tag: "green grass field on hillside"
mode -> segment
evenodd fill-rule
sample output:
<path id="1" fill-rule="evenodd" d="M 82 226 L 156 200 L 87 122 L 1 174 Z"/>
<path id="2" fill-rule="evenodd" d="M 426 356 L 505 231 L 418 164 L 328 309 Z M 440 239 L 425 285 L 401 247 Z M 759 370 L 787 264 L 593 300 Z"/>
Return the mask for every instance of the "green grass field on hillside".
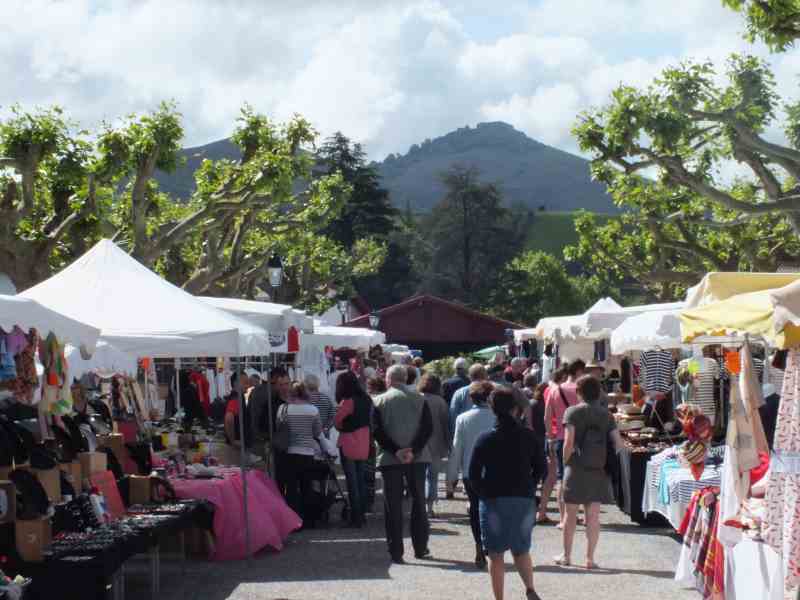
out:
<path id="1" fill-rule="evenodd" d="M 555 255 L 559 258 L 563 258 L 563 247 L 576 243 L 578 238 L 574 228 L 574 212 L 554 212 L 544 211 L 535 213 L 535 220 L 528 237 L 526 249 L 539 250 Z M 602 224 L 608 217 L 602 215 L 598 219 Z"/>

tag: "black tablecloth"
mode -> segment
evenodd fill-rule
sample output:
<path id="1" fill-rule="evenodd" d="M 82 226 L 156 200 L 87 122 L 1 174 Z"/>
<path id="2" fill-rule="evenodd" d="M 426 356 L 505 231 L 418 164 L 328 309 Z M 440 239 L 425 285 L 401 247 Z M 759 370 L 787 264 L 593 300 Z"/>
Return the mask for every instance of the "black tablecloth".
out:
<path id="1" fill-rule="evenodd" d="M 107 584 L 124 562 L 156 545 L 160 537 L 194 526 L 207 528 L 213 518 L 213 506 L 203 501 L 181 501 L 189 505 L 190 509 L 180 514 L 160 514 L 158 506 L 147 506 L 150 517 L 127 516 L 107 527 L 111 529 L 125 528 L 126 534 L 116 536 L 101 552 L 96 545 L 92 551 L 87 551 L 79 545 L 68 551 L 59 550 L 58 542 L 54 543 L 43 562 L 39 563 L 20 562 L 16 571 L 33 579 L 32 584 L 26 592 L 26 599 L 58 600 L 84 600 L 105 598 Z M 97 532 L 101 536 L 104 528 Z"/>
<path id="2" fill-rule="evenodd" d="M 655 524 L 659 520 L 646 517 L 642 510 L 642 500 L 644 491 L 646 467 L 650 457 L 658 453 L 658 451 L 645 451 L 633 452 L 628 446 L 618 453 L 619 469 L 619 475 L 616 488 L 617 505 L 624 513 L 630 516 L 632 521 L 641 524 Z"/>

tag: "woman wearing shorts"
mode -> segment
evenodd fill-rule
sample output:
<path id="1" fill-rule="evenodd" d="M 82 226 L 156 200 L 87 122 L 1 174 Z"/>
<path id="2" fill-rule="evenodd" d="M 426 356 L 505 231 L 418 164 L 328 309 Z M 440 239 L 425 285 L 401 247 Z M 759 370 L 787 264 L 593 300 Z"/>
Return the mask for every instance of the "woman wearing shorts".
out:
<path id="1" fill-rule="evenodd" d="M 528 600 L 540 600 L 533 586 L 533 569 L 530 553 L 532 531 L 535 525 L 536 509 L 534 500 L 536 488 L 545 472 L 544 454 L 541 442 L 534 432 L 520 424 L 521 410 L 510 388 L 501 387 L 494 390 L 489 401 L 498 422 L 493 429 L 480 435 L 476 443 L 470 463 L 468 477 L 480 500 L 480 519 L 482 543 L 490 561 L 490 576 L 495 599 L 503 599 L 505 570 L 504 557 L 506 551 L 511 551 L 518 572 L 525 586 Z"/>
<path id="2" fill-rule="evenodd" d="M 581 359 L 574 361 L 565 367 L 568 378 L 565 383 L 561 383 L 552 388 L 546 400 L 545 413 L 545 424 L 547 428 L 547 438 L 548 456 L 556 468 L 556 476 L 558 483 L 558 493 L 557 493 L 560 520 L 557 528 L 562 529 L 565 523 L 566 513 L 564 505 L 562 483 L 564 472 L 563 452 L 565 429 L 564 431 L 563 417 L 567 409 L 579 403 L 577 395 L 576 384 L 577 379 L 582 376 L 585 364 Z"/>

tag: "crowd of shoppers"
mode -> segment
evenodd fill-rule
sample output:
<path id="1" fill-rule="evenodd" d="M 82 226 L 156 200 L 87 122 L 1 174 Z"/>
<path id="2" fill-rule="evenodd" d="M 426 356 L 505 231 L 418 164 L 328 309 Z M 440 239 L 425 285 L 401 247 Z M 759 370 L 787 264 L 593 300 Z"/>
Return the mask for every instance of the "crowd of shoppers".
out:
<path id="1" fill-rule="evenodd" d="M 600 530 L 600 505 L 610 500 L 611 487 L 606 472 L 609 454 L 620 448 L 621 439 L 604 404 L 605 397 L 597 378 L 585 373 L 586 365 L 579 359 L 555 371 L 548 383 L 540 383 L 541 371 L 520 358 L 505 364 L 470 364 L 464 359 L 455 360 L 454 375 L 443 382 L 419 360 L 407 359 L 380 374 L 373 368 L 361 373 L 348 369 L 337 375 L 333 400 L 320 390 L 319 378 L 309 375 L 301 382 L 292 382 L 283 368 L 272 369 L 268 383 L 241 373 L 234 376 L 233 393 L 226 408 L 225 431 L 231 445 L 240 449 L 241 441 L 238 389 L 245 395 L 245 442 L 249 447 L 266 442 L 266 455 L 272 462 L 277 486 L 307 526 L 313 526 L 326 507 L 316 499 L 312 484 L 331 453 L 334 430 L 346 484 L 349 509 L 344 526 L 362 528 L 373 509 L 376 469 L 383 480 L 384 523 L 389 554 L 394 563 L 404 563 L 404 499 L 410 499 L 410 528 L 414 555 L 419 559 L 429 558 L 430 519 L 436 518 L 440 475 L 444 470 L 447 497 L 451 499 L 462 481 L 475 545 L 475 567 L 488 570 L 495 599 L 504 598 L 504 553 L 510 552 L 529 599 L 537 599 L 530 554 L 534 525 L 551 523 L 547 507 L 555 490 L 564 551 L 553 559 L 556 565 L 570 566 L 579 508 L 584 507 L 586 523 L 586 569 L 596 568 L 595 556 Z"/>

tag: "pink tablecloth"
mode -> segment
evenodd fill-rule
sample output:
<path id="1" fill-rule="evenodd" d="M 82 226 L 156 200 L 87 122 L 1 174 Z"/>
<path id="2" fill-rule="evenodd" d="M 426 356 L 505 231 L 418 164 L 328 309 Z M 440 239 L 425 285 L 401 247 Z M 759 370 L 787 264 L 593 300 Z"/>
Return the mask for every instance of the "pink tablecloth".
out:
<path id="1" fill-rule="evenodd" d="M 215 505 L 214 525 L 215 545 L 211 560 L 234 560 L 246 558 L 244 522 L 242 508 L 242 481 L 239 469 L 224 469 L 224 479 L 170 479 L 178 498 L 207 499 Z M 283 543 L 290 533 L 301 526 L 302 522 L 298 515 L 288 507 L 273 481 L 260 471 L 248 471 L 248 507 L 250 527 L 250 545 L 252 554 L 268 546 L 277 550 L 282 549 Z"/>

